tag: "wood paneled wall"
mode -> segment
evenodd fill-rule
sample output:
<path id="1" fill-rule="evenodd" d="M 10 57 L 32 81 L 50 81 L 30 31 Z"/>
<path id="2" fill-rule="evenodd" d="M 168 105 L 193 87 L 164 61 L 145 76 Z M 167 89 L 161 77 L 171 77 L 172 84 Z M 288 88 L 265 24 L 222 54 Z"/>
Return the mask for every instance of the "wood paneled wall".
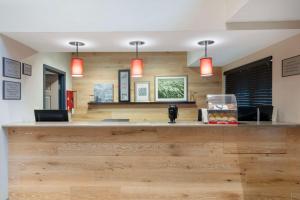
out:
<path id="1" fill-rule="evenodd" d="M 140 78 L 131 79 L 131 100 L 134 101 L 134 82 L 139 81 L 150 81 L 150 97 L 151 101 L 154 101 L 154 77 L 157 76 L 188 75 L 189 100 L 194 100 L 190 97 L 193 96 L 195 101 L 196 99 L 198 107 L 206 107 L 206 94 L 216 94 L 221 93 L 222 85 L 222 76 L 220 68 L 215 68 L 213 77 L 207 78 L 200 77 L 199 70 L 198 68 L 191 68 L 187 67 L 187 54 L 184 52 L 159 52 L 155 53 L 141 53 L 140 57 L 144 59 L 145 66 L 144 69 L 144 77 Z M 94 84 L 101 83 L 114 83 L 114 101 L 118 102 L 118 69 L 129 69 L 131 58 L 135 56 L 134 53 L 80 53 L 80 55 L 84 60 L 85 63 L 84 68 L 84 77 L 80 78 L 72 78 L 73 90 L 77 91 L 76 109 L 77 119 L 90 119 L 94 117 L 90 115 L 87 108 L 87 104 L 90 100 L 90 96 L 93 92 Z M 193 116 L 188 118 L 196 119 L 196 112 L 193 112 Z M 130 119 L 130 114 L 134 112 L 130 110 L 126 110 Z M 115 111 L 111 110 L 109 115 L 114 116 Z M 101 112 L 99 112 L 99 116 L 101 116 Z M 76 119 L 76 115 L 74 115 L 74 119 Z"/>
<path id="2" fill-rule="evenodd" d="M 292 200 L 298 200 L 300 196 L 300 128 L 260 127 L 200 127 L 196 128 L 180 127 L 155 127 L 75 128 L 65 128 L 22 128 L 10 129 L 8 134 L 9 148 L 9 194 L 10 200 L 171 200 Z"/>

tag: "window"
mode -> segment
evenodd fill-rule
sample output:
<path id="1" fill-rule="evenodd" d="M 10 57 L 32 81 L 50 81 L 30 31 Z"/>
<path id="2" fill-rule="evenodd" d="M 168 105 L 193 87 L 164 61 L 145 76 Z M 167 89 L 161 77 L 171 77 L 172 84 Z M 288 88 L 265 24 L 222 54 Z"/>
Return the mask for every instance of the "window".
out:
<path id="1" fill-rule="evenodd" d="M 225 80 L 226 94 L 235 94 L 238 102 L 238 107 L 251 107 L 261 105 L 272 105 L 272 57 L 268 57 L 263 59 L 228 71 L 224 72 L 225 77 L 226 76 Z"/>

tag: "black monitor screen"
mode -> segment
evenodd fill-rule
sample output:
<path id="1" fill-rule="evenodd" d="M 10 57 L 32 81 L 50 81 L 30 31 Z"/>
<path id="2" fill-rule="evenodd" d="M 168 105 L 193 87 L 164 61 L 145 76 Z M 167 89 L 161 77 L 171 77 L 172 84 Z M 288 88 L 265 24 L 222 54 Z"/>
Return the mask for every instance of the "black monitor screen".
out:
<path id="1" fill-rule="evenodd" d="M 260 112 L 260 121 L 272 121 L 273 110 L 273 106 L 267 105 L 261 105 L 263 106 L 259 106 Z"/>
<path id="2" fill-rule="evenodd" d="M 257 107 L 253 107 L 255 106 L 251 107 L 239 107 L 238 110 L 238 120 L 241 121 L 257 121 Z M 258 106 L 258 107 L 260 111 L 260 121 L 272 121 L 273 107 L 274 106 L 269 106 L 261 105 L 263 106 Z"/>
<path id="3" fill-rule="evenodd" d="M 37 122 L 60 122 L 58 121 L 64 122 L 68 121 L 68 114 L 67 110 L 34 110 L 35 116 L 36 123 Z"/>
<path id="4" fill-rule="evenodd" d="M 256 121 L 257 119 L 257 108 L 255 107 L 248 107 L 244 106 L 242 107 L 238 107 L 238 121 Z"/>

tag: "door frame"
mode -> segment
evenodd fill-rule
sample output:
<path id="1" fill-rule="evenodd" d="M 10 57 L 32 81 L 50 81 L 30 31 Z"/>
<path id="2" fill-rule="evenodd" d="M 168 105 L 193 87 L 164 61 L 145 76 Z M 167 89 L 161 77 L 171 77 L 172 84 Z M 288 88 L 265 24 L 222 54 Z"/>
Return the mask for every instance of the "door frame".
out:
<path id="1" fill-rule="evenodd" d="M 49 71 L 58 74 L 58 79 L 60 87 L 59 94 L 59 109 L 61 110 L 65 110 L 66 108 L 66 72 L 63 71 L 50 66 L 45 64 L 43 64 L 43 109 L 45 109 L 45 94 L 46 80 L 45 75 L 46 77 L 46 71 Z"/>

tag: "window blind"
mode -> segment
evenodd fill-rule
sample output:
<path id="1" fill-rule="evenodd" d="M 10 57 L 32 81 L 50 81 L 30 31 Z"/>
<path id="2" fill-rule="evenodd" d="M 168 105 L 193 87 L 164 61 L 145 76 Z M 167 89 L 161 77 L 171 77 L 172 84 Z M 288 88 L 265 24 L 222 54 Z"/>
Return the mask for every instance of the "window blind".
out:
<path id="1" fill-rule="evenodd" d="M 238 107 L 247 106 L 247 107 L 251 106 L 266 105 L 272 105 L 272 57 L 268 57 L 261 60 L 256 61 L 240 67 L 224 72 L 225 78 L 225 88 L 226 94 L 235 94 L 237 99 Z"/>

